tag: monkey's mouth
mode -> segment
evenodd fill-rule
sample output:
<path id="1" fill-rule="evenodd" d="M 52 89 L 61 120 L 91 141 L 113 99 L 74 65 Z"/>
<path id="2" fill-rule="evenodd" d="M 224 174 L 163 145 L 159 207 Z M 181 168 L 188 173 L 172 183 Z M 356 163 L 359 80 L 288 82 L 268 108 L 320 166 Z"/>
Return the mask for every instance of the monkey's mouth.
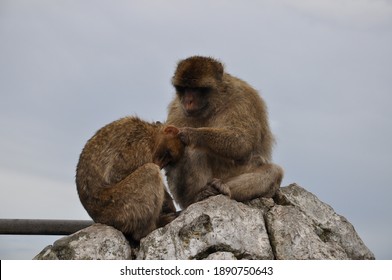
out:
<path id="1" fill-rule="evenodd" d="M 188 117 L 197 117 L 199 113 L 199 110 L 184 110 L 185 115 Z"/>
<path id="2" fill-rule="evenodd" d="M 183 109 L 185 116 L 194 118 L 197 117 L 202 117 L 204 112 L 205 112 L 208 106 L 207 104 L 202 107 L 200 107 L 196 109 Z"/>

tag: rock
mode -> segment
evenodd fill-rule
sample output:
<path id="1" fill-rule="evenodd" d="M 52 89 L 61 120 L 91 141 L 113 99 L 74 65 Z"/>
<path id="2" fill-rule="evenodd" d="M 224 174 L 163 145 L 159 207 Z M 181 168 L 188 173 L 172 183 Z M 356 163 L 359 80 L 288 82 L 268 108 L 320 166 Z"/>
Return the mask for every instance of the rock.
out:
<path id="1" fill-rule="evenodd" d="M 105 259 L 110 260 L 131 259 L 132 254 L 132 250 L 127 240 L 121 232 L 109 226 L 100 224 L 93 224 L 93 225 L 68 236 L 55 241 L 53 245 L 50 245 L 43 249 L 38 255 L 33 258 L 36 260 L 42 260 L 46 259 L 57 260 L 101 260 Z"/>
<path id="2" fill-rule="evenodd" d="M 219 195 L 189 206 L 181 215 L 170 224 L 151 233 L 145 238 L 141 240 L 140 248 L 137 259 L 204 259 L 217 252 L 230 252 L 230 260 L 234 256 L 238 259 L 274 259 L 263 217 L 263 212 L 258 209 L 253 208 L 242 203 L 231 200 L 223 195 Z M 224 254 L 214 255 L 216 257 L 229 256 Z"/>
<path id="3" fill-rule="evenodd" d="M 276 205 L 267 215 L 267 223 L 270 234 L 271 242 L 272 246 L 273 246 L 276 259 L 347 259 L 347 256 L 342 248 L 334 243 L 328 242 L 323 230 L 319 227 L 308 217 L 298 209 L 292 206 L 282 206 Z"/>
<path id="4" fill-rule="evenodd" d="M 276 205 L 266 214 L 267 227 L 270 234 L 271 242 L 277 259 L 374 259 L 374 255 L 364 244 L 356 232 L 353 226 L 343 217 L 335 213 L 333 209 L 328 205 L 322 202 L 314 195 L 297 185 L 293 184 L 280 190 L 286 205 Z"/>
<path id="5" fill-rule="evenodd" d="M 206 259 L 210 260 L 261 259 L 374 259 L 374 255 L 364 244 L 351 224 L 343 217 L 335 213 L 330 206 L 322 202 L 314 195 L 297 185 L 293 184 L 287 187 L 283 187 L 274 199 L 259 198 L 246 203 L 240 203 L 222 195 L 212 197 L 190 206 L 177 218 L 169 224 L 154 231 L 140 241 L 139 249 L 131 248 L 123 235 L 111 227 L 97 224 L 57 241 L 51 246 L 46 247 L 35 259 L 168 259 Z"/>

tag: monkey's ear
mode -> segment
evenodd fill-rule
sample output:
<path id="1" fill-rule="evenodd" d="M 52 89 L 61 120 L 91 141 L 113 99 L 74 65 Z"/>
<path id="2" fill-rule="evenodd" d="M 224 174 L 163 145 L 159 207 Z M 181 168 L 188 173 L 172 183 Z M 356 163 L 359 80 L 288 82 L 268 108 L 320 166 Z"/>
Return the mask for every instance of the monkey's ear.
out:
<path id="1" fill-rule="evenodd" d="M 164 132 L 165 134 L 169 134 L 175 136 L 179 133 L 179 129 L 177 127 L 169 125 L 170 126 L 168 126 L 164 128 Z"/>
<path id="2" fill-rule="evenodd" d="M 221 62 L 217 61 L 215 62 L 217 62 L 215 66 L 216 66 L 216 77 L 218 80 L 222 80 L 224 72 L 224 66 Z"/>

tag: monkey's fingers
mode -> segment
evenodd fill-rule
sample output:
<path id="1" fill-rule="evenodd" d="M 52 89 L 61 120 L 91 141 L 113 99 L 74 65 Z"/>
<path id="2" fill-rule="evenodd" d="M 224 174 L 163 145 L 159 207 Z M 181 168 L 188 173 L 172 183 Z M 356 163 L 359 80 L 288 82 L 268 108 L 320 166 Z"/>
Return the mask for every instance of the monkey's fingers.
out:
<path id="1" fill-rule="evenodd" d="M 226 184 L 225 184 L 219 179 L 214 178 L 214 179 L 210 181 L 207 185 L 208 185 L 216 189 L 217 192 L 218 190 L 218 194 L 222 194 L 227 196 L 230 197 L 231 195 L 230 189 L 228 188 Z"/>
<path id="2" fill-rule="evenodd" d="M 214 179 L 207 183 L 206 185 L 198 194 L 196 197 L 196 201 L 201 201 L 211 196 L 219 195 L 222 194 L 230 197 L 231 194 L 229 189 L 225 184 L 224 185 L 220 179 Z"/>
<path id="3" fill-rule="evenodd" d="M 195 202 L 201 201 L 206 199 L 211 196 L 214 196 L 220 194 L 220 193 L 215 190 L 211 188 L 207 188 L 209 189 L 204 189 L 199 192 L 196 196 Z"/>
<path id="4" fill-rule="evenodd" d="M 191 141 L 190 142 L 190 138 L 191 128 L 185 127 L 179 129 L 178 136 L 181 142 L 185 145 L 189 145 Z"/>

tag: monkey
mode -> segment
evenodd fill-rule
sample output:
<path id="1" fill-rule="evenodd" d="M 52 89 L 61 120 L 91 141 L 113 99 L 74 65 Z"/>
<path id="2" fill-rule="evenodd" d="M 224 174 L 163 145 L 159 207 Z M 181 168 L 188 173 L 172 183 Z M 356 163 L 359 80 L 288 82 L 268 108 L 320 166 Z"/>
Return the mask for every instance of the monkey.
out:
<path id="1" fill-rule="evenodd" d="M 152 123 L 146 122 L 137 117 L 125 117 L 106 125 L 97 131 L 93 137 L 88 140 L 81 153 L 76 170 L 76 186 L 81 203 L 95 222 L 111 225 L 125 234 L 129 239 L 137 242 L 158 227 L 163 226 L 174 219 L 176 210 L 171 197 L 165 189 L 161 174 L 160 169 L 179 160 L 184 150 L 184 145 L 178 137 L 178 129 L 172 126 L 167 126 L 160 123 Z"/>
<path id="2" fill-rule="evenodd" d="M 168 108 L 167 124 L 172 125 L 179 128 L 179 137 L 186 146 L 182 157 L 175 166 L 166 166 L 165 168 L 169 188 L 174 198 L 183 209 L 191 204 L 204 199 L 212 195 L 224 194 L 238 201 L 247 201 L 261 196 L 266 197 L 272 197 L 279 188 L 282 180 L 284 171 L 281 167 L 271 162 L 272 150 L 275 140 L 270 128 L 266 103 L 254 88 L 244 81 L 226 72 L 222 63 L 214 58 L 199 56 L 193 56 L 178 62 L 172 81 L 176 93 Z"/>

